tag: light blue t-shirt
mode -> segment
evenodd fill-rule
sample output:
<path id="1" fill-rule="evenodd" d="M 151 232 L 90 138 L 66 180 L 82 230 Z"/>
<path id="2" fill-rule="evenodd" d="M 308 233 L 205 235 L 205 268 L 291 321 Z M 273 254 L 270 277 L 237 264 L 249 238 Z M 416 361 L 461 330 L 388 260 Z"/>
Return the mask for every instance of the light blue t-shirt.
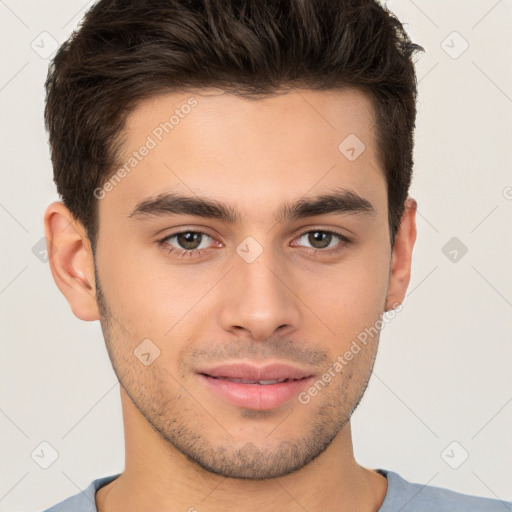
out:
<path id="1" fill-rule="evenodd" d="M 408 482 L 398 474 L 389 470 L 377 469 L 378 472 L 386 477 L 388 481 L 388 486 L 385 498 L 378 512 L 508 512 L 512 512 L 512 502 L 473 496 L 456 492 L 443 488 Z M 83 491 L 70 497 L 43 512 L 97 512 L 95 501 L 95 494 L 97 490 L 111 482 L 121 474 L 96 479 Z"/>

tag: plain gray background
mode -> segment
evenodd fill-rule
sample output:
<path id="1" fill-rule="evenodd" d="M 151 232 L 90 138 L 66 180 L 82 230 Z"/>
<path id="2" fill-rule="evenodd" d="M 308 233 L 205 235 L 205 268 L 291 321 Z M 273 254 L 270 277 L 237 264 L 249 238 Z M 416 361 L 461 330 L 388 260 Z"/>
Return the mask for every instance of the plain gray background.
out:
<path id="1" fill-rule="evenodd" d="M 418 240 L 414 253 L 411 285 L 401 313 L 383 330 L 374 375 L 352 422 L 356 459 L 364 466 L 394 470 L 409 480 L 484 496 L 512 500 L 512 436 L 511 336 L 512 324 L 512 280 L 510 271 L 512 204 L 512 177 L 510 160 L 512 97 L 512 2 L 508 0 L 451 1 L 439 0 L 394 0 L 387 4 L 403 23 L 414 41 L 426 47 L 418 62 L 419 95 L 414 176 L 411 194 L 418 202 Z M 86 487 L 93 479 L 119 472 L 124 468 L 124 447 L 118 383 L 109 362 L 98 322 L 86 323 L 76 319 L 55 285 L 41 247 L 44 207 L 57 198 L 42 117 L 48 54 L 72 33 L 87 6 L 82 0 L 0 1 L 2 64 L 0 72 L 1 158 L 0 222 L 2 243 L 0 277 L 1 336 L 0 379 L 0 511 L 35 511 L 43 509 Z M 47 469 L 40 467 L 52 462 L 53 449 L 59 455 Z"/>

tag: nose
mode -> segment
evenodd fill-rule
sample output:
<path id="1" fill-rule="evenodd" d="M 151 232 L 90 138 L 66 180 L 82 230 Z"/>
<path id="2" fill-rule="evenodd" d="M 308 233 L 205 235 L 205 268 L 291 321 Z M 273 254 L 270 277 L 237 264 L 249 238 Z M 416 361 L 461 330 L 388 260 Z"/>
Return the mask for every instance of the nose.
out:
<path id="1" fill-rule="evenodd" d="M 224 330 L 237 334 L 241 334 L 255 340 L 266 340 L 277 334 L 284 336 L 299 328 L 301 320 L 299 293 L 294 288 L 290 272 L 286 270 L 284 262 L 279 266 L 269 250 L 265 250 L 256 261 L 249 263 L 240 258 L 235 262 L 235 266 L 226 279 L 220 314 L 220 321 Z"/>

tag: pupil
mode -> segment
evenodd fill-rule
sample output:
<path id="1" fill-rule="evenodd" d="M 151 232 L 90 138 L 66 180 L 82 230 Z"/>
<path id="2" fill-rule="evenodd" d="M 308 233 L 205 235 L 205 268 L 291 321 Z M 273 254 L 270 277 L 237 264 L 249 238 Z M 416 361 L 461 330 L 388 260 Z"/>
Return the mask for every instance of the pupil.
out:
<path id="1" fill-rule="evenodd" d="M 184 248 L 189 249 L 196 249 L 200 244 L 200 240 L 201 234 L 193 232 L 186 232 L 178 235 L 178 241 L 180 245 Z M 196 242 L 199 240 L 199 243 Z"/>
<path id="2" fill-rule="evenodd" d="M 331 240 L 333 234 L 321 231 L 316 231 L 309 234 L 309 242 L 315 247 L 320 248 L 324 248 L 328 246 Z M 319 246 L 315 246 L 316 243 L 320 243 L 320 245 Z"/>

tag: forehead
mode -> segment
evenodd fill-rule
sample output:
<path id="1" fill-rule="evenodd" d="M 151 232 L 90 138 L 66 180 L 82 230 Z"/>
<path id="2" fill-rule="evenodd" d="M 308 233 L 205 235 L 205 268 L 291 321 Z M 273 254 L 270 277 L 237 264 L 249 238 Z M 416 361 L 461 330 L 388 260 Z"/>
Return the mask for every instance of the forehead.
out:
<path id="1" fill-rule="evenodd" d="M 215 147 L 220 153 L 229 142 L 235 157 L 239 149 L 247 153 L 252 145 L 254 152 L 261 148 L 257 144 L 264 144 L 268 152 L 282 154 L 299 146 L 305 140 L 311 140 L 313 136 L 327 138 L 326 142 L 337 142 L 340 138 L 352 133 L 362 139 L 367 146 L 372 144 L 375 117 L 373 104 L 368 95 L 358 89 L 348 88 L 334 91 L 293 90 L 256 99 L 245 98 L 227 92 L 214 89 L 159 95 L 140 102 L 129 115 L 125 128 L 127 138 L 125 150 L 135 146 L 147 135 L 152 135 L 160 146 L 174 138 L 184 142 L 186 137 L 190 143 L 204 149 L 209 148 L 213 154 Z"/>
<path id="2" fill-rule="evenodd" d="M 159 95 L 139 103 L 127 119 L 121 157 L 118 165 L 126 170 L 122 179 L 108 195 L 108 200 L 122 201 L 128 210 L 143 197 L 167 191 L 173 191 L 225 199 L 246 208 L 258 199 L 269 204 L 290 201 L 311 191 L 317 193 L 340 186 L 353 190 L 363 196 L 373 196 L 373 203 L 379 203 L 386 188 L 384 176 L 376 151 L 373 101 L 357 88 L 331 91 L 294 90 L 283 94 L 251 99 L 212 89 Z"/>

